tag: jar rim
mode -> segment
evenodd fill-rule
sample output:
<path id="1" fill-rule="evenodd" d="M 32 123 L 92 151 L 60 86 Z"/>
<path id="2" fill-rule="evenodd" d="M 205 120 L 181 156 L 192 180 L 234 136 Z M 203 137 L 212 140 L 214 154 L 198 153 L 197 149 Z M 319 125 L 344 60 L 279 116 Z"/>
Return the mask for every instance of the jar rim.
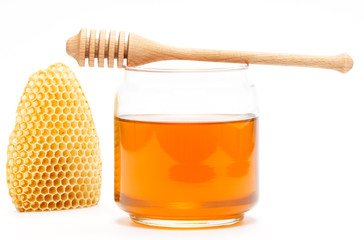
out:
<path id="1" fill-rule="evenodd" d="M 133 67 L 129 66 L 125 66 L 125 70 L 127 71 L 140 72 L 161 73 L 176 73 L 182 72 L 180 73 L 187 72 L 185 73 L 193 72 L 191 73 L 198 72 L 222 72 L 231 71 L 248 70 L 249 68 L 249 64 L 231 64 L 231 65 L 224 67 L 214 67 L 208 68 L 210 67 L 195 68 L 197 69 L 191 68 L 170 68 L 150 67 L 146 67 L 145 65 Z"/>

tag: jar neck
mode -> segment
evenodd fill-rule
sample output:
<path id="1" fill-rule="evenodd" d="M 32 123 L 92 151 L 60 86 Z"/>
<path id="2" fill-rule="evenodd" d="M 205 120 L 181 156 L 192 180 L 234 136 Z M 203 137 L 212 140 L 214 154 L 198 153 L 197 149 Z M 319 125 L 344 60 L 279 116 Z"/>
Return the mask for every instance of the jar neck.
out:
<path id="1" fill-rule="evenodd" d="M 241 67 L 217 69 L 202 69 L 198 70 L 184 69 L 155 69 L 127 68 L 125 81 L 119 91 L 115 114 L 257 114 L 255 94 L 255 89 L 249 81 L 247 77 L 247 73 L 248 67 Z"/>

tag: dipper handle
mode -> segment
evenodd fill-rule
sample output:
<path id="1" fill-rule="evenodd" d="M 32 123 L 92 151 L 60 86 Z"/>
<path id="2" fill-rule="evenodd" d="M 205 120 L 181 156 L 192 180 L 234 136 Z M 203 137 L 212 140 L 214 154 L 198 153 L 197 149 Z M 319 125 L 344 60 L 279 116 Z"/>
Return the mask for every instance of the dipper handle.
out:
<path id="1" fill-rule="evenodd" d="M 104 67 L 104 58 L 108 58 L 108 67 L 114 67 L 114 59 L 117 59 L 117 67 L 123 67 L 123 59 L 127 59 L 127 65 L 132 67 L 158 61 L 169 60 L 187 60 L 220 62 L 273 65 L 309 67 L 332 69 L 344 73 L 348 72 L 353 67 L 353 60 L 347 53 L 331 56 L 307 55 L 276 53 L 248 52 L 245 51 L 216 50 L 185 48 L 179 48 L 158 43 L 132 33 L 130 33 L 127 40 L 125 40 L 125 32 L 120 32 L 110 31 L 108 40 L 106 34 L 105 30 L 101 30 L 97 39 L 95 30 L 90 30 L 90 35 L 88 38 L 86 29 L 82 29 L 79 33 L 67 41 L 67 53 L 78 61 L 80 66 L 85 66 L 85 59 L 89 58 L 89 66 L 94 67 L 94 58 L 98 58 L 98 67 Z"/>

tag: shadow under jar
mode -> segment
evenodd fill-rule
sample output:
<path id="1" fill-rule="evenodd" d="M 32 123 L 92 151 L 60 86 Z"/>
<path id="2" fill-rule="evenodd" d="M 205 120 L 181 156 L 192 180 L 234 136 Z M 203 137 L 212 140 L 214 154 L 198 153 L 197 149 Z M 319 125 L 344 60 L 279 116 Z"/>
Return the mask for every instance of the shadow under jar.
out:
<path id="1" fill-rule="evenodd" d="M 245 212 L 253 206 L 257 199 L 257 108 L 255 88 L 247 79 L 246 74 L 248 67 L 244 65 L 221 65 L 217 68 L 211 67 L 212 63 L 192 63 L 192 67 L 203 65 L 201 69 L 188 68 L 167 69 L 144 67 L 126 68 L 126 77 L 116 95 L 115 110 L 115 200 L 119 207 L 130 214 L 132 220 L 139 223 L 154 226 L 180 228 L 190 228 L 213 227 L 233 224 L 242 220 Z"/>

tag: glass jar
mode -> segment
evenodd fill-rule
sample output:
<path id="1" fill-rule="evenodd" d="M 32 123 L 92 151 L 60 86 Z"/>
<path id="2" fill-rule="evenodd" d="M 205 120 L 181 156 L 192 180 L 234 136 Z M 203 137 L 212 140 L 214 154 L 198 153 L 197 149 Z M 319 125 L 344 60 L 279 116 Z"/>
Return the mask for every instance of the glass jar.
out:
<path id="1" fill-rule="evenodd" d="M 211 227 L 234 224 L 242 220 L 245 212 L 253 206 L 257 199 L 257 144 L 256 140 L 257 118 L 257 105 L 255 88 L 249 81 L 246 75 L 249 66 L 228 64 L 221 67 L 211 67 L 211 63 L 204 63 L 201 69 L 175 67 L 175 69 L 164 69 L 152 67 L 126 67 L 126 77 L 116 95 L 115 108 L 115 201 L 124 211 L 128 212 L 133 221 L 151 226 L 190 228 L 195 227 Z M 202 63 L 191 63 L 195 67 Z"/>

